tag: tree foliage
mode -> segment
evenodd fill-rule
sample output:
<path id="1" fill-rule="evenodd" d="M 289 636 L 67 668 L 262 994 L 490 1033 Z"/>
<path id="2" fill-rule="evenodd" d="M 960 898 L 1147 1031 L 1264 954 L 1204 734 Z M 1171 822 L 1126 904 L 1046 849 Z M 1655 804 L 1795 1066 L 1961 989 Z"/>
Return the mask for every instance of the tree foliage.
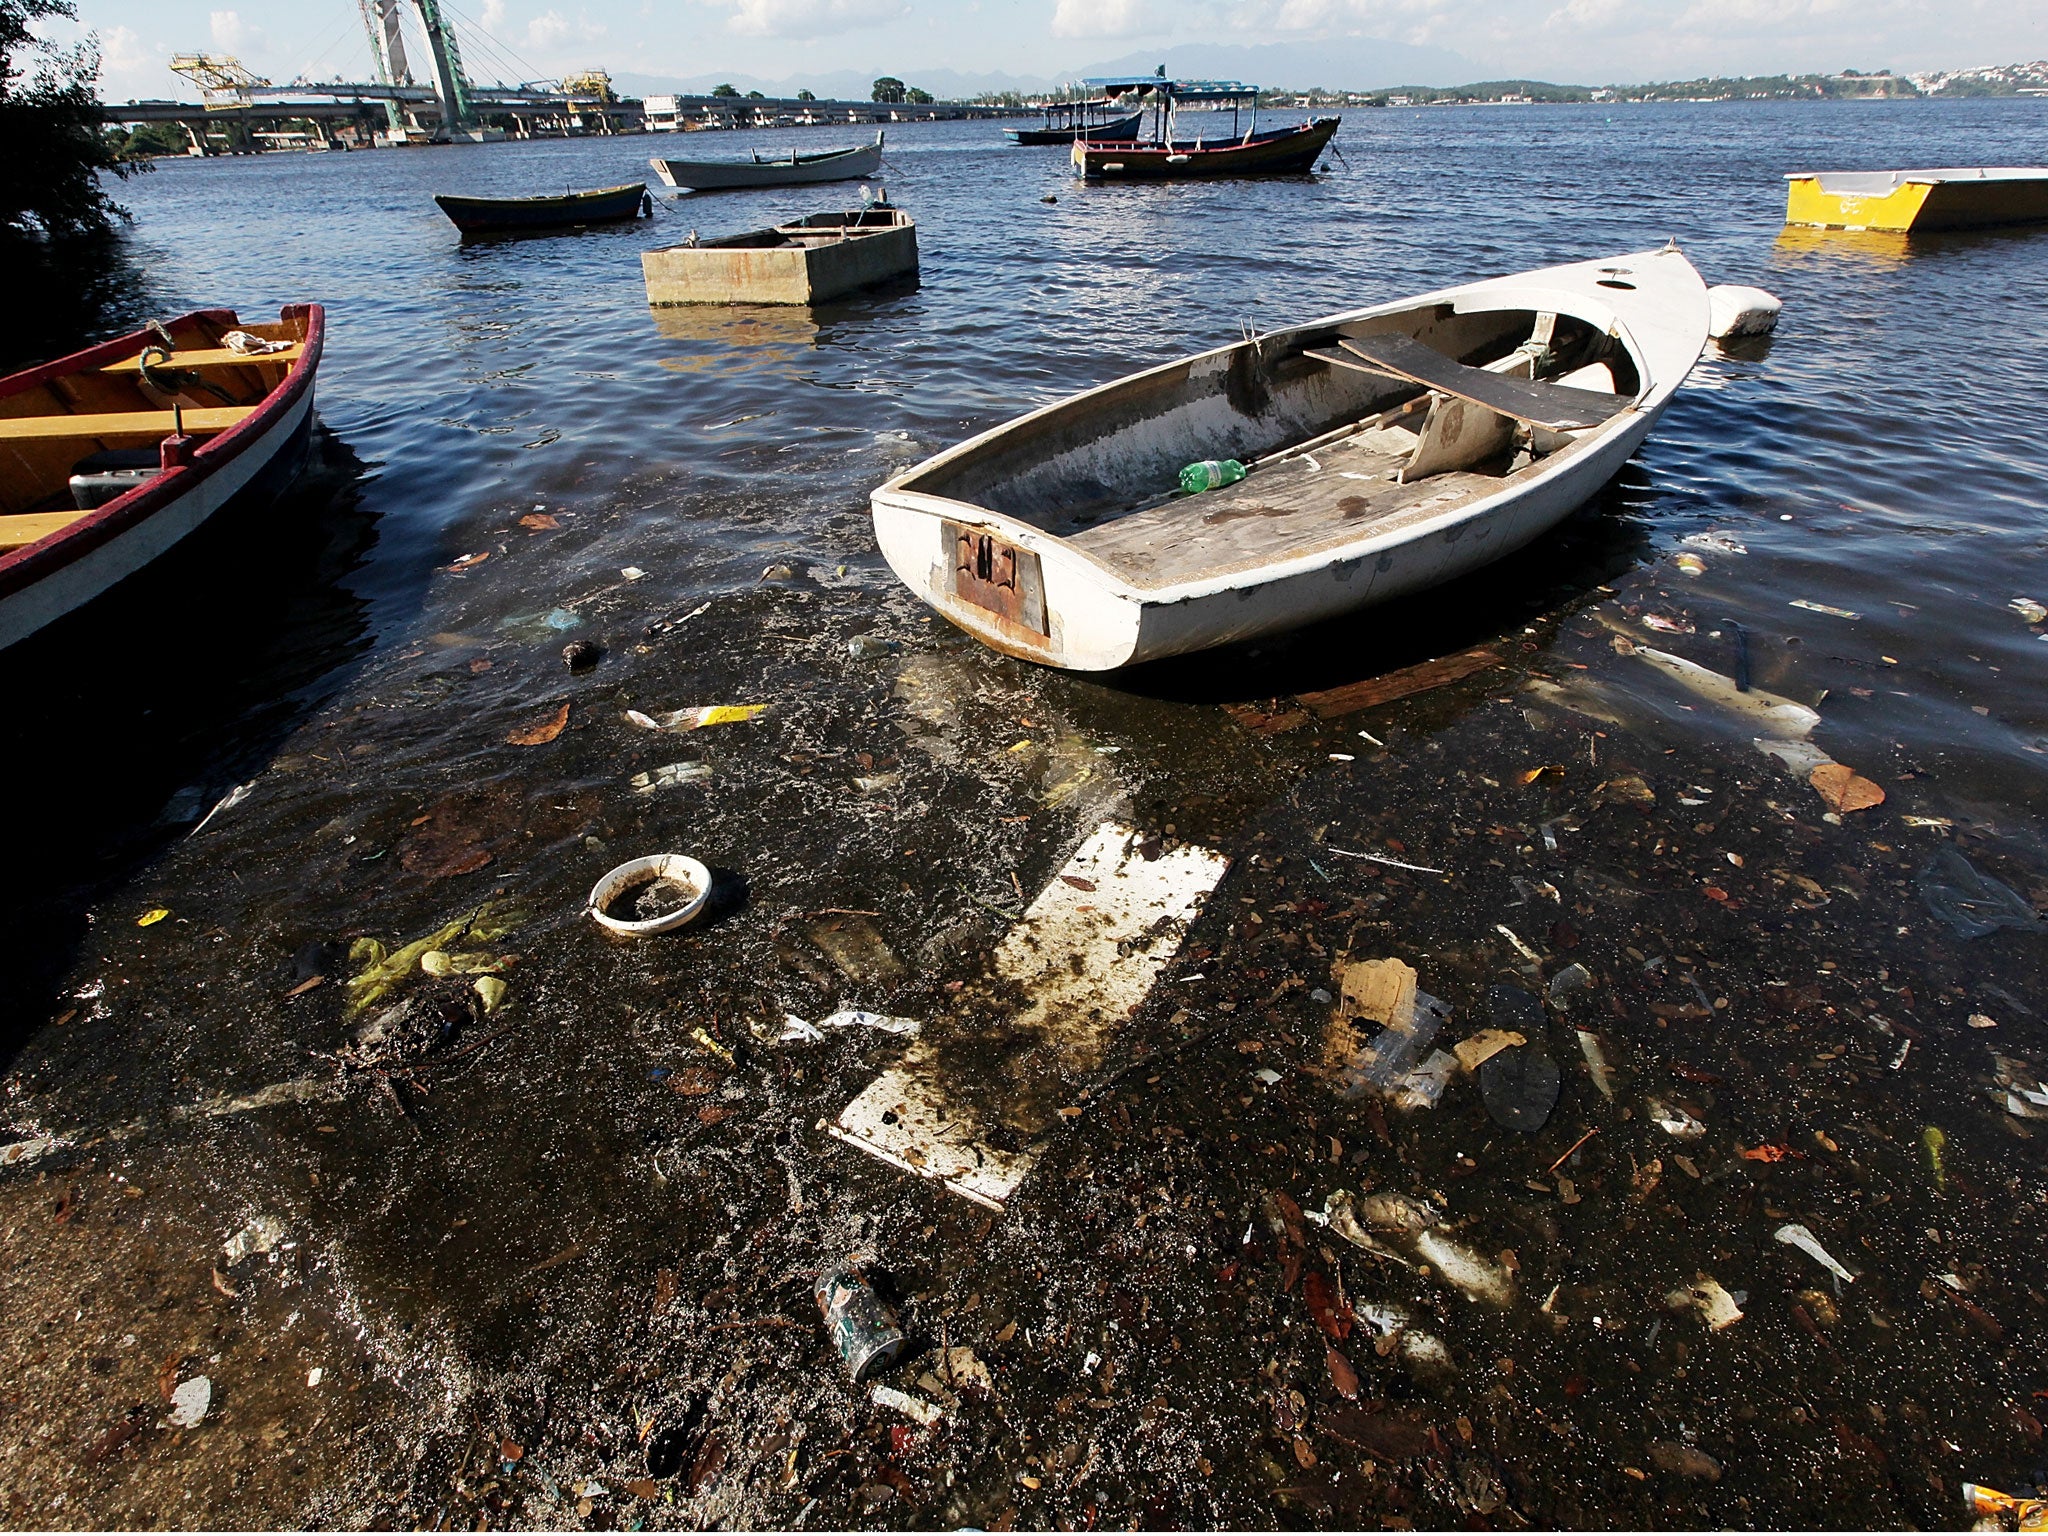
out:
<path id="1" fill-rule="evenodd" d="M 714 87 L 710 94 L 716 98 L 738 97 L 740 94 L 736 87 L 728 83 L 723 83 Z"/>
<path id="2" fill-rule="evenodd" d="M 816 94 L 807 88 L 798 90 L 796 97 L 797 100 L 809 102 L 817 100 Z"/>
<path id="3" fill-rule="evenodd" d="M 894 77 L 881 77 L 873 82 L 872 91 L 872 100 L 877 103 L 895 104 L 902 103 L 906 100 L 907 87 L 903 81 Z"/>
<path id="4" fill-rule="evenodd" d="M 105 191 L 99 172 L 125 175 L 134 167 L 119 158 L 115 144 L 102 132 L 96 86 L 101 56 L 94 36 L 68 49 L 38 38 L 33 25 L 46 19 L 76 19 L 73 0 L 0 0 L 0 237 L 65 239 L 106 234 L 121 211 Z"/>
<path id="5" fill-rule="evenodd" d="M 925 105 L 932 104 L 935 99 L 931 93 L 920 88 L 908 87 L 902 99 L 909 104 Z"/>

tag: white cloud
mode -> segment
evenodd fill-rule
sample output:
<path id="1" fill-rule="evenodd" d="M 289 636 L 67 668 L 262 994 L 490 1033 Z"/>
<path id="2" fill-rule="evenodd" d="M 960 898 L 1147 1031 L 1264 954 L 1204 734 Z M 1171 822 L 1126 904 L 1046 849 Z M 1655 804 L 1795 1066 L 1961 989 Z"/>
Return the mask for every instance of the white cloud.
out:
<path id="1" fill-rule="evenodd" d="M 1164 30 L 1152 17 L 1146 0 L 1057 0 L 1051 27 L 1052 36 L 1064 38 L 1122 38 L 1157 33 Z"/>
<path id="2" fill-rule="evenodd" d="M 260 53 L 267 46 L 267 38 L 263 30 L 244 21 L 237 10 L 217 10 L 210 13 L 210 36 L 215 49 L 225 53 L 239 55 Z"/>
<path id="3" fill-rule="evenodd" d="M 525 30 L 525 45 L 537 52 L 549 51 L 571 41 L 587 44 L 599 41 L 607 35 L 608 29 L 604 24 L 593 22 L 587 12 L 580 11 L 573 22 L 557 10 L 551 9 L 532 20 Z"/>
<path id="4" fill-rule="evenodd" d="M 493 30 L 504 22 L 506 13 L 504 0 L 484 0 L 480 18 L 482 25 Z"/>
<path id="5" fill-rule="evenodd" d="M 1567 4 L 1551 12 L 1544 23 L 1547 28 L 1577 30 L 1607 30 L 1613 28 L 1634 9 L 1640 12 L 1641 7 L 1634 4 L 1634 0 L 1568 0 Z M 1755 3 L 1755 0 L 1739 0 L 1739 3 Z"/>
<path id="6" fill-rule="evenodd" d="M 844 33 L 858 28 L 889 23 L 910 14 L 908 0 L 735 0 L 724 29 L 733 35 L 801 41 Z"/>
<path id="7" fill-rule="evenodd" d="M 152 51 L 132 28 L 116 25 L 99 34 L 101 49 L 100 90 L 103 100 L 113 101 L 165 96 L 174 82 L 167 69 L 162 47 Z"/>

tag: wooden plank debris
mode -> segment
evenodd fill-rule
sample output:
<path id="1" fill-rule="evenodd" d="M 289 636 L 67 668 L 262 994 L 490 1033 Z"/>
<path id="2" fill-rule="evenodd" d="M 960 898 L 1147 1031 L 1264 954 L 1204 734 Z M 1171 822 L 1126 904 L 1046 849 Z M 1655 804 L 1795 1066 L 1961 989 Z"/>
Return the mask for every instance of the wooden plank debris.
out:
<path id="1" fill-rule="evenodd" d="M 1299 695 L 1297 700 L 1323 719 L 1331 719 L 1439 687 L 1502 664 L 1502 657 L 1492 649 L 1480 647 L 1403 668 L 1344 686 Z"/>

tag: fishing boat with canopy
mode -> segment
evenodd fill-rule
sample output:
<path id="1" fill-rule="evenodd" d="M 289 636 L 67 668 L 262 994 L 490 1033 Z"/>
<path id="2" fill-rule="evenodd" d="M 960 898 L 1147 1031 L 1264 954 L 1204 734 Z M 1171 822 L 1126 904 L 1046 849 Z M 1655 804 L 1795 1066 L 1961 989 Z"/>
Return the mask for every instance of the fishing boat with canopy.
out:
<path id="1" fill-rule="evenodd" d="M 1151 117 L 1149 136 L 1142 129 L 1130 143 L 1089 138 L 1076 138 L 1070 155 L 1077 174 L 1088 180 L 1113 181 L 1304 173 L 1312 169 L 1342 123 L 1335 115 L 1262 132 L 1257 123 L 1259 87 L 1237 81 L 1169 80 L 1162 72 L 1149 76 L 1090 78 L 1080 83 L 1106 97 L 1135 96 Z M 1230 134 L 1220 137 L 1181 137 L 1179 113 L 1188 107 L 1217 116 L 1227 106 L 1232 117 Z"/>
<path id="2" fill-rule="evenodd" d="M 1008 128 L 1003 132 L 1012 143 L 1023 146 L 1068 145 L 1082 139 L 1098 142 L 1129 142 L 1136 139 L 1143 114 L 1112 98 L 1106 97 L 1052 102 L 1043 104 L 1044 124 L 1042 128 Z"/>

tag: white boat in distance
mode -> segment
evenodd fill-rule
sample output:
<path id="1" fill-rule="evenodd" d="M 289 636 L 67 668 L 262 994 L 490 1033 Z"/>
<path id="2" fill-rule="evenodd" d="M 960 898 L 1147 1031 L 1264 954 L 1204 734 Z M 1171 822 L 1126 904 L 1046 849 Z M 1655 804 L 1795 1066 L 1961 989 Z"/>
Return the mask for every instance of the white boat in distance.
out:
<path id="1" fill-rule="evenodd" d="M 757 153 L 748 161 L 693 161 L 653 158 L 649 162 L 665 185 L 675 189 L 699 191 L 774 187 L 871 177 L 879 170 L 885 132 L 878 131 L 872 144 L 806 154 L 793 151 L 780 158 L 765 158 Z"/>
<path id="2" fill-rule="evenodd" d="M 1164 364 L 1036 410 L 927 460 L 872 492 L 876 540 L 897 576 L 935 609 L 995 650 L 1055 667 L 1097 672 L 1280 632 L 1416 592 L 1462 575 L 1530 543 L 1599 491 L 1635 452 L 1702 351 L 1709 329 L 1709 289 L 1677 246 L 1523 273 L 1343 313 Z M 1249 469 L 1240 482 L 1188 496 L 1176 484 L 1183 465 L 1234 459 Z"/>

